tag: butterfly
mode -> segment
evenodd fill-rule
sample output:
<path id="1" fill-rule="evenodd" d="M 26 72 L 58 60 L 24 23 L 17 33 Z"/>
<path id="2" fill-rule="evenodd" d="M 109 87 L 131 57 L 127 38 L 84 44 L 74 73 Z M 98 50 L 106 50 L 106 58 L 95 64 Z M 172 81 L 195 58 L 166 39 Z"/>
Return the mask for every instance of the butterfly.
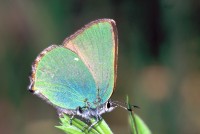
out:
<path id="1" fill-rule="evenodd" d="M 71 115 L 71 120 L 75 116 L 79 116 L 87 120 L 94 118 L 96 120 L 91 126 L 95 125 L 98 121 L 102 119 L 101 114 L 111 111 L 118 106 L 110 100 L 111 95 L 115 89 L 117 73 L 118 38 L 116 24 L 114 20 L 110 19 L 99 19 L 89 23 L 69 37 L 65 39 L 62 45 L 52 45 L 45 49 L 39 54 L 35 60 L 32 65 L 32 72 L 30 78 L 30 84 L 28 90 L 32 92 L 32 93 L 46 101 L 57 109 L 59 113 Z"/>

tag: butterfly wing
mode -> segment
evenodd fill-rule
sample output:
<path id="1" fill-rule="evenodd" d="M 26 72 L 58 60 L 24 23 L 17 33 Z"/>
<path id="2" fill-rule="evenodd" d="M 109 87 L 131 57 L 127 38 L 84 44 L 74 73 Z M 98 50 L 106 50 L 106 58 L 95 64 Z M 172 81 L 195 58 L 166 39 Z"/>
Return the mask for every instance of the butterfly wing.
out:
<path id="1" fill-rule="evenodd" d="M 47 99 L 47 101 L 58 107 L 69 109 L 75 109 L 79 106 L 85 106 L 85 100 L 88 98 L 93 101 L 97 98 L 93 95 L 96 94 L 96 86 L 93 77 L 86 66 L 78 56 L 77 54 L 68 49 L 61 46 L 51 46 L 44 50 L 36 59 L 32 67 L 33 69 L 32 75 L 31 79 L 32 83 L 30 86 L 30 90 L 40 97 Z"/>
<path id="2" fill-rule="evenodd" d="M 64 46 L 73 51 L 79 56 L 88 68 L 92 75 L 96 84 L 97 89 L 96 90 L 96 97 L 97 97 L 101 98 L 101 102 L 104 103 L 109 99 L 113 91 L 115 85 L 117 69 L 117 46 L 118 48 L 117 31 L 116 26 L 114 20 L 106 19 L 99 19 L 101 20 L 97 20 L 90 23 L 80 30 L 73 35 L 66 39 L 63 43 Z"/>

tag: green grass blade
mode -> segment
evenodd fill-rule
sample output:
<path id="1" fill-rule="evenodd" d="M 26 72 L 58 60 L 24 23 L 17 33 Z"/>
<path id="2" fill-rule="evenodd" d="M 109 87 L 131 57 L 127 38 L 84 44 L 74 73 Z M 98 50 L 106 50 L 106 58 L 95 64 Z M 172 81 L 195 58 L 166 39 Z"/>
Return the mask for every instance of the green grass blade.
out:
<path id="1" fill-rule="evenodd" d="M 64 131 L 65 133 L 70 134 L 112 134 L 112 132 L 109 127 L 103 119 L 97 123 L 94 127 L 91 128 L 89 132 L 88 131 L 89 126 L 87 124 L 80 120 L 76 118 L 75 117 L 72 121 L 72 125 L 70 125 L 70 117 L 67 115 L 62 116 L 64 117 L 60 117 L 61 125 L 59 126 L 55 126 L 58 128 Z M 96 120 L 92 119 L 91 122 L 92 123 Z"/>
<path id="2" fill-rule="evenodd" d="M 139 116 L 134 113 L 132 112 L 134 111 L 130 111 L 129 114 L 129 121 L 131 128 L 131 130 L 132 134 L 151 134 L 151 131 L 150 130 L 144 122 Z M 129 101 L 128 96 L 127 99 L 128 109 L 132 109 L 130 104 Z"/>

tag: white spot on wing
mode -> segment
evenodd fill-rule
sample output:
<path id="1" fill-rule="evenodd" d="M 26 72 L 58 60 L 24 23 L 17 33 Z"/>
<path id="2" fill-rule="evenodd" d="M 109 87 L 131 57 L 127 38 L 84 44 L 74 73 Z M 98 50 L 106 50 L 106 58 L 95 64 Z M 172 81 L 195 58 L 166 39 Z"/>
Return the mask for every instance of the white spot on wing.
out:
<path id="1" fill-rule="evenodd" d="M 79 61 L 79 58 L 75 57 L 74 59 L 75 61 Z"/>

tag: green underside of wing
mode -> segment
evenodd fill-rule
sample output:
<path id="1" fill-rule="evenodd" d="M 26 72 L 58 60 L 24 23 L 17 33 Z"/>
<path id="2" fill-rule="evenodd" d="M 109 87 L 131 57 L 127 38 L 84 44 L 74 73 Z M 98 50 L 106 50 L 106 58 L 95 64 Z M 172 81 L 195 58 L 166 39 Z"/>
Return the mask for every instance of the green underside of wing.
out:
<path id="1" fill-rule="evenodd" d="M 96 85 L 99 90 L 99 95 L 102 101 L 102 103 L 105 103 L 110 97 L 113 91 L 114 83 L 114 71 L 115 47 L 113 33 L 113 29 L 112 25 L 108 22 L 100 22 L 98 23 L 93 25 L 88 28 L 75 38 L 71 40 L 70 40 L 74 47 L 76 52 L 80 57 L 89 69 L 95 81 Z M 63 45 L 67 46 L 67 43 Z"/>
<path id="2" fill-rule="evenodd" d="M 93 78 L 91 74 L 88 69 L 78 56 L 73 52 L 63 47 L 57 47 L 52 50 L 44 55 L 38 63 L 38 65 L 36 69 L 34 89 L 37 90 L 54 105 L 58 106 L 62 108 L 70 109 L 74 109 L 78 107 L 79 106 L 85 106 L 85 101 L 87 98 L 89 102 L 94 102 L 96 98 L 96 86 Z"/>

